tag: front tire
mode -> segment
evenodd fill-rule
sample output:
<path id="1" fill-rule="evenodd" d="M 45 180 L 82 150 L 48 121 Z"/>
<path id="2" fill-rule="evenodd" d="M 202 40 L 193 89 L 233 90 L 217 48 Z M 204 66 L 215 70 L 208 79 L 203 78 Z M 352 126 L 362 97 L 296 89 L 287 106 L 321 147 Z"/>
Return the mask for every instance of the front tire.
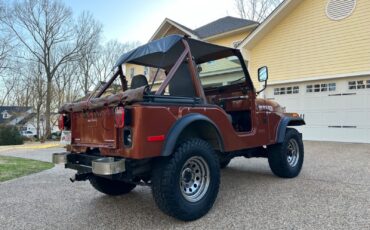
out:
<path id="1" fill-rule="evenodd" d="M 165 213 L 178 219 L 186 221 L 196 220 L 206 214 L 212 207 L 218 194 L 220 179 L 220 171 L 218 158 L 212 147 L 204 140 L 194 138 L 181 143 L 175 151 L 170 157 L 160 159 L 153 172 L 152 183 L 152 191 L 154 199 L 159 208 Z"/>
<path id="2" fill-rule="evenodd" d="M 126 194 L 133 190 L 136 186 L 135 184 L 128 183 L 121 181 L 111 180 L 106 178 L 95 176 L 93 176 L 88 179 L 93 187 L 100 192 L 111 196 L 116 196 Z"/>
<path id="3" fill-rule="evenodd" d="M 297 130 L 289 128 L 286 131 L 285 137 L 283 142 L 272 146 L 269 146 L 268 151 L 268 161 L 271 169 L 273 173 L 277 176 L 284 178 L 293 178 L 299 175 L 300 171 L 301 171 L 304 159 L 304 151 L 303 142 L 301 136 Z"/>

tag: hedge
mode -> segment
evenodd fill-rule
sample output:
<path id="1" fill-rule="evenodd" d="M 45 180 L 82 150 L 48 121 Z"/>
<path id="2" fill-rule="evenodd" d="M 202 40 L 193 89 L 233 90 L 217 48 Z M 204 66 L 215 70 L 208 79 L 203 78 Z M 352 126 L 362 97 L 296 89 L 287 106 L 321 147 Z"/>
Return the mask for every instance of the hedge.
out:
<path id="1" fill-rule="evenodd" d="M 14 126 L 0 126 L 0 145 L 18 145 L 23 144 L 23 138 L 18 129 Z"/>

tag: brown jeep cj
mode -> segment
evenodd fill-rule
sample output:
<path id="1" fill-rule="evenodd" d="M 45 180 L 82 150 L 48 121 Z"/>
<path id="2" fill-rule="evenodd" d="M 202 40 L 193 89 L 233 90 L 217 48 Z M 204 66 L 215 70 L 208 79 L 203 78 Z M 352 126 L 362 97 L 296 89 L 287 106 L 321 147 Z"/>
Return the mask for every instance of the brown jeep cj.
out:
<path id="1" fill-rule="evenodd" d="M 85 101 L 67 104 L 60 108 L 59 126 L 62 130 L 71 132 L 71 142 L 65 153 L 54 153 L 53 158 L 54 163 L 62 163 L 67 168 L 78 170 L 71 182 L 89 180 L 92 186 L 100 192 L 110 195 L 120 195 L 128 193 L 138 185 L 147 185 L 151 186 L 154 199 L 159 208 L 165 213 L 181 220 L 192 220 L 202 217 L 211 209 L 217 196 L 220 182 L 220 168 L 225 168 L 234 157 L 267 157 L 272 172 L 279 177 L 288 178 L 296 177 L 301 171 L 304 155 L 302 135 L 292 127 L 306 124 L 296 113 L 285 113 L 284 109 L 274 102 L 256 98 L 260 92 L 256 92 L 242 56 L 239 50 L 215 45 L 177 35 L 171 35 L 139 47 L 121 56 L 114 67 L 115 73 L 102 89 L 94 93 Z M 149 68 L 153 76 L 150 85 L 144 75 L 133 76 L 129 87 L 122 68 L 123 63 L 139 65 Z M 267 67 L 263 67 L 258 70 L 258 79 L 266 86 L 268 75 Z M 123 88 L 112 96 L 107 93 L 112 85 L 117 85 L 117 80 Z"/>

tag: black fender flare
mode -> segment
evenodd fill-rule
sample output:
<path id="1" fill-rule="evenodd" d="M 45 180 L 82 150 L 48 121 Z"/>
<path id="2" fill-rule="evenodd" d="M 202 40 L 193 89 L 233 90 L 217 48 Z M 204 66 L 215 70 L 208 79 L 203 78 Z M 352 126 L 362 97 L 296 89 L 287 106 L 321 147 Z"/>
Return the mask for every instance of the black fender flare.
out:
<path id="1" fill-rule="evenodd" d="M 223 139 L 220 131 L 216 124 L 213 121 L 207 117 L 201 114 L 196 113 L 192 113 L 184 116 L 176 121 L 173 125 L 169 131 L 167 135 L 161 152 L 161 156 L 170 156 L 173 152 L 176 147 L 176 144 L 178 139 L 183 131 L 190 125 L 195 122 L 200 121 L 205 122 L 209 124 L 215 129 L 217 136 L 217 140 L 219 144 L 219 150 L 224 151 Z"/>
<path id="2" fill-rule="evenodd" d="M 287 127 L 290 126 L 301 126 L 306 124 L 304 120 L 305 119 L 303 119 L 299 117 L 288 117 L 286 116 L 282 118 L 278 126 L 277 133 L 276 143 L 282 143 L 284 140 L 285 135 Z"/>

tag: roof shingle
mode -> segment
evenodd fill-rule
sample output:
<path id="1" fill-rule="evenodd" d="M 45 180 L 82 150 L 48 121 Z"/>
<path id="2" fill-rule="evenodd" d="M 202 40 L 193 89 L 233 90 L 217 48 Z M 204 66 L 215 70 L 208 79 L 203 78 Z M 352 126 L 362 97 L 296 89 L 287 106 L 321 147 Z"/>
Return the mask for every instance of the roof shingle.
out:
<path id="1" fill-rule="evenodd" d="M 259 23 L 257 22 L 240 18 L 230 17 L 232 16 L 227 16 L 217 20 L 200 27 L 192 31 L 200 38 L 205 38 L 220 34 L 231 31 L 241 28 L 253 25 L 257 25 Z"/>

